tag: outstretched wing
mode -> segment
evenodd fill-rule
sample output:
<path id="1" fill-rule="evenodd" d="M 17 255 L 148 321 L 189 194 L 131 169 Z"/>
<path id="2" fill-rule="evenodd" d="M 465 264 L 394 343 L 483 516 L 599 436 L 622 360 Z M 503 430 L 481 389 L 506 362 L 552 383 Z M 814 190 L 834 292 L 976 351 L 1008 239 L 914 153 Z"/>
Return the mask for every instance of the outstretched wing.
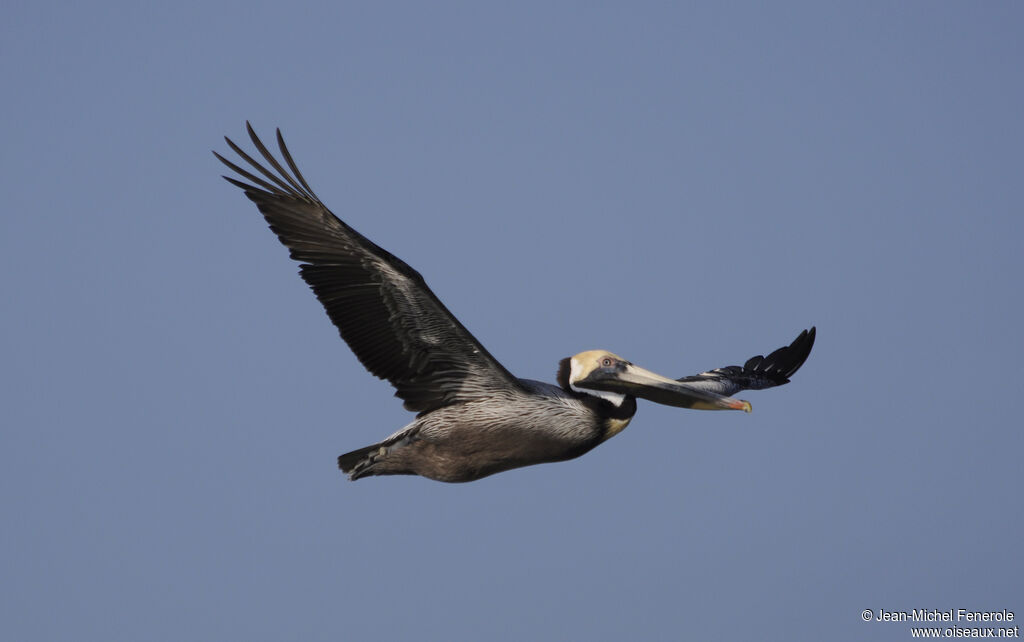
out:
<path id="1" fill-rule="evenodd" d="M 759 355 L 751 358 L 742 366 L 729 366 L 716 369 L 696 375 L 677 379 L 688 386 L 704 391 L 729 396 L 741 390 L 770 388 L 788 383 L 790 378 L 805 362 L 814 344 L 816 332 L 816 327 L 802 331 L 790 345 L 777 349 L 766 357 Z"/>
<path id="2" fill-rule="evenodd" d="M 280 152 L 291 173 L 268 151 L 247 121 L 249 137 L 272 171 L 267 169 L 228 138 L 224 140 L 262 178 L 214 153 L 217 158 L 250 183 L 225 176 L 226 180 L 241 188 L 258 208 L 293 259 L 302 262 L 300 272 L 355 355 L 371 373 L 392 383 L 407 409 L 419 412 L 487 396 L 496 390 L 519 386 L 516 379 L 473 337 L 430 290 L 419 273 L 398 258 L 371 242 L 332 214 L 315 195 L 299 171 L 278 129 L 277 140 Z"/>

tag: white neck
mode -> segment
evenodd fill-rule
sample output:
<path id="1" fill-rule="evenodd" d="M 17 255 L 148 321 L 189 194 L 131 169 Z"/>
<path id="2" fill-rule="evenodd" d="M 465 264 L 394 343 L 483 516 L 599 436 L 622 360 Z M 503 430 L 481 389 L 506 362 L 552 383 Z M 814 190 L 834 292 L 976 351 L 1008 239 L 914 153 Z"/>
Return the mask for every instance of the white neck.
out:
<path id="1" fill-rule="evenodd" d="M 623 394 L 606 391 L 601 391 L 579 388 L 570 384 L 570 388 L 576 392 L 591 395 L 608 401 L 617 407 L 621 406 L 625 398 Z"/>

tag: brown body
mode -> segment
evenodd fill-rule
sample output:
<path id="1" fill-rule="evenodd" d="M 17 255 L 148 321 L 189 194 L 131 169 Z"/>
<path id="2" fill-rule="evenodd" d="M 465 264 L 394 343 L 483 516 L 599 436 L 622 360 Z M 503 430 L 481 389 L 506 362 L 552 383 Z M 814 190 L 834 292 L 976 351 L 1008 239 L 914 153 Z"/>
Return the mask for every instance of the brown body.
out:
<path id="1" fill-rule="evenodd" d="M 482 400 L 441 408 L 421 416 L 408 426 L 379 443 L 339 457 L 339 466 L 354 479 L 372 475 L 413 474 L 444 482 L 466 482 L 511 469 L 535 464 L 562 461 L 581 456 L 623 429 L 637 409 L 635 399 L 619 408 L 599 398 L 575 394 L 541 382 L 520 380 L 526 391 L 513 390 Z"/>

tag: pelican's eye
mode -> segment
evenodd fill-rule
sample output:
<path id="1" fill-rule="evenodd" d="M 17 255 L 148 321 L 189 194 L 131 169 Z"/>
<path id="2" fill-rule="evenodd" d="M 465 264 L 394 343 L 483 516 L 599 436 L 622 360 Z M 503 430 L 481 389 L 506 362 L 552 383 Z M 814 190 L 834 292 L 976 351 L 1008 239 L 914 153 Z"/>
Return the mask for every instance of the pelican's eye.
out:
<path id="1" fill-rule="evenodd" d="M 603 367 L 610 367 L 612 364 L 612 359 L 608 357 L 606 357 L 602 359 L 601 364 Z"/>

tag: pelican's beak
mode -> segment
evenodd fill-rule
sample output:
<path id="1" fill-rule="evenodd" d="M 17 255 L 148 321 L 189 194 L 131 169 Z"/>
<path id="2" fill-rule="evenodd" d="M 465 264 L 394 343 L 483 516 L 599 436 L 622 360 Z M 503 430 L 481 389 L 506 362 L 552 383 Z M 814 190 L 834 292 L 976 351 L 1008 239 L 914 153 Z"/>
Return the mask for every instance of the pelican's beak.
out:
<path id="1" fill-rule="evenodd" d="M 596 369 L 585 378 L 574 383 L 575 387 L 618 393 L 645 399 L 665 405 L 704 410 L 742 410 L 749 413 L 752 409 L 749 402 L 697 389 L 686 384 L 657 374 L 632 364 L 619 362 L 616 367 Z"/>

